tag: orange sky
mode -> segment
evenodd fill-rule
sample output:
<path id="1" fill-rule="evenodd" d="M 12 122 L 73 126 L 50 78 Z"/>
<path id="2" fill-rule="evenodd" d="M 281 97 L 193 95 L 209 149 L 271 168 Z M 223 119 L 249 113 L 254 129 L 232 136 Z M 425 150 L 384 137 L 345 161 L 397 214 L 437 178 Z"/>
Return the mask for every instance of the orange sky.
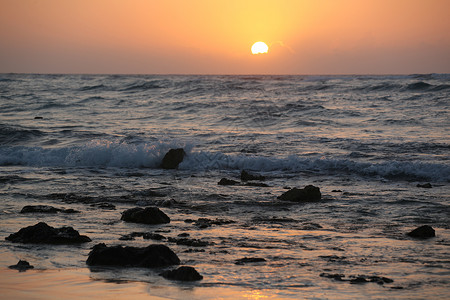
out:
<path id="1" fill-rule="evenodd" d="M 214 74 L 403 74 L 417 73 L 450 73 L 450 1 L 446 0 L 259 0 L 163 0 L 0 0 L 0 72 L 65 73 Z M 268 54 L 252 55 L 250 49 L 255 41 L 265 41 L 270 47 Z"/>

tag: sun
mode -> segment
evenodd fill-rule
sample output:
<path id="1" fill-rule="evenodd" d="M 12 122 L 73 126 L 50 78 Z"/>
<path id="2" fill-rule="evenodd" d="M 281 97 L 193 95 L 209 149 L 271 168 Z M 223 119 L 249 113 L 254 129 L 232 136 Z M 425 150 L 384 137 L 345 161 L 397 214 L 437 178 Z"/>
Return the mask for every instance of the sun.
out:
<path id="1" fill-rule="evenodd" d="M 268 52 L 269 47 L 264 42 L 258 41 L 252 45 L 251 50 L 252 54 L 263 54 Z"/>

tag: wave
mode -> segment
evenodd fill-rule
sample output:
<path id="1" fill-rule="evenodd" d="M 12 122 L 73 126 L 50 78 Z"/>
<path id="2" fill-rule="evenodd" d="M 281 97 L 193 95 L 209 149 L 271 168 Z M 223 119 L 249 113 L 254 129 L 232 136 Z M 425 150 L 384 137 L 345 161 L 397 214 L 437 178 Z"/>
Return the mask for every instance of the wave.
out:
<path id="1" fill-rule="evenodd" d="M 260 172 L 305 173 L 323 175 L 356 175 L 366 177 L 382 178 L 398 180 L 423 180 L 445 182 L 450 182 L 450 166 L 444 164 L 415 162 L 389 161 L 377 163 L 369 162 L 364 162 L 348 159 L 291 156 L 284 158 L 241 155 L 230 155 L 219 152 L 192 152 L 192 145 L 178 142 L 163 142 L 132 144 L 121 141 L 96 140 L 81 146 L 48 149 L 39 147 L 25 147 L 21 146 L 9 147 L 0 147 L 0 166 L 13 165 L 23 165 L 41 167 L 113 167 L 136 168 L 158 168 L 166 152 L 172 148 L 184 147 L 187 155 L 183 162 L 179 165 L 179 169 L 195 171 L 222 170 L 247 170 Z"/>
<path id="2" fill-rule="evenodd" d="M 86 86 L 84 86 L 79 89 L 81 91 L 87 91 L 98 90 L 102 90 L 106 88 L 106 86 L 102 84 L 98 84 L 100 85 Z"/>
<path id="3" fill-rule="evenodd" d="M 216 153 L 201 152 L 199 153 L 192 153 L 179 165 L 180 169 L 208 170 L 212 169 L 237 170 L 245 170 L 264 172 L 270 172 L 279 171 L 291 173 L 308 172 L 333 175 L 342 174 L 353 174 L 363 176 L 388 178 L 389 179 L 422 180 L 450 181 L 450 166 L 439 164 L 415 162 L 405 162 L 391 161 L 379 163 L 360 162 L 348 159 L 320 158 L 305 158 L 297 156 L 290 156 L 286 158 L 263 157 L 253 156 L 235 156 Z"/>
<path id="4" fill-rule="evenodd" d="M 153 80 L 151 81 L 134 83 L 127 86 L 120 90 L 121 91 L 145 91 L 151 89 L 157 89 L 165 87 L 162 85 L 160 80 Z"/>
<path id="5" fill-rule="evenodd" d="M 31 139 L 42 137 L 45 133 L 39 130 L 35 129 L 29 129 L 19 126 L 13 126 L 4 124 L 0 124 L 0 145 L 12 145 L 30 140 Z"/>

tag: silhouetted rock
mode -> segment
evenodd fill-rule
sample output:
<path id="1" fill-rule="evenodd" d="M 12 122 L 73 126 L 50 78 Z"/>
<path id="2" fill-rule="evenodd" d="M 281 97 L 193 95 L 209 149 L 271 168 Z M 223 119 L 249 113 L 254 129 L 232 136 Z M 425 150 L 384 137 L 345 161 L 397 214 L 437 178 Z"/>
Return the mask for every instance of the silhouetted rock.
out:
<path id="1" fill-rule="evenodd" d="M 183 281 L 195 281 L 202 280 L 203 276 L 198 273 L 193 267 L 186 266 L 182 266 L 174 270 L 172 270 L 166 271 L 161 274 L 160 275 L 167 279 Z"/>
<path id="2" fill-rule="evenodd" d="M 284 201 L 299 202 L 310 202 L 317 201 L 321 199 L 321 193 L 319 188 L 312 185 L 309 185 L 302 189 L 293 188 L 287 191 L 277 198 Z"/>
<path id="3" fill-rule="evenodd" d="M 21 213 L 56 213 L 62 210 L 52 206 L 44 205 L 27 205 L 29 206 L 24 206 L 20 212 Z"/>
<path id="4" fill-rule="evenodd" d="M 140 267 L 153 268 L 170 266 L 171 265 L 177 265 L 181 262 L 176 254 L 171 249 L 164 245 L 156 244 L 141 248 L 137 247 L 131 247 L 115 246 L 109 247 L 102 243 L 94 246 L 88 257 L 86 263 L 90 266 L 96 266 L 100 265 L 109 266 Z"/>
<path id="5" fill-rule="evenodd" d="M 236 185 L 240 183 L 237 181 L 225 178 L 222 178 L 218 183 L 218 185 Z"/>
<path id="6" fill-rule="evenodd" d="M 192 239 L 183 237 L 181 238 L 175 238 L 169 237 L 168 240 L 170 242 L 178 244 L 176 245 L 181 245 L 193 247 L 204 247 L 212 244 L 212 243 L 198 239 Z"/>
<path id="7" fill-rule="evenodd" d="M 33 226 L 29 226 L 21 229 L 16 233 L 12 234 L 4 239 L 12 242 L 25 243 L 34 243 L 57 244 L 72 244 L 89 242 L 92 240 L 88 237 L 80 234 L 76 230 L 71 227 L 54 228 L 50 226 L 43 222 L 41 222 Z"/>
<path id="8" fill-rule="evenodd" d="M 432 188 L 432 185 L 430 183 L 426 183 L 424 184 L 417 184 L 417 187 L 422 188 Z"/>
<path id="9" fill-rule="evenodd" d="M 255 175 L 251 174 L 244 170 L 242 170 L 241 173 L 240 177 L 242 181 L 256 180 L 260 180 L 261 181 L 265 180 L 265 177 L 261 175 Z"/>
<path id="10" fill-rule="evenodd" d="M 25 271 L 29 269 L 33 269 L 35 267 L 31 265 L 26 261 L 22 260 L 18 260 L 20 261 L 15 265 L 12 265 L 7 268 L 18 270 L 21 272 Z"/>
<path id="11" fill-rule="evenodd" d="M 163 212 L 159 208 L 155 207 L 146 207 L 145 209 L 138 207 L 130 209 L 123 211 L 121 219 L 126 222 L 140 223 L 149 224 L 157 224 L 170 223 L 170 218 Z"/>
<path id="12" fill-rule="evenodd" d="M 423 225 L 406 234 L 408 235 L 408 236 L 416 238 L 425 239 L 433 237 L 435 237 L 435 231 L 431 226 L 427 225 Z"/>
<path id="13" fill-rule="evenodd" d="M 213 225 L 222 225 L 235 223 L 235 221 L 231 220 L 222 219 L 218 218 L 214 219 L 203 218 L 199 218 L 197 221 L 193 221 L 195 226 L 199 227 L 201 229 L 207 228 Z M 185 222 L 187 221 L 186 219 Z"/>
<path id="14" fill-rule="evenodd" d="M 252 263 L 263 262 L 267 261 L 263 258 L 259 258 L 255 257 L 256 258 L 250 258 L 244 257 L 244 258 L 236 260 L 235 263 L 237 265 L 242 265 L 248 263 Z"/>
<path id="15" fill-rule="evenodd" d="M 27 205 L 29 206 L 24 206 L 20 212 L 21 213 L 56 213 L 60 212 L 65 213 L 78 213 L 80 212 L 73 209 L 64 209 L 56 208 L 52 206 L 44 205 Z"/>
<path id="16" fill-rule="evenodd" d="M 161 168 L 166 169 L 176 169 L 181 162 L 182 162 L 184 157 L 186 154 L 183 148 L 180 148 L 176 149 L 170 149 L 165 155 L 162 161 Z"/>

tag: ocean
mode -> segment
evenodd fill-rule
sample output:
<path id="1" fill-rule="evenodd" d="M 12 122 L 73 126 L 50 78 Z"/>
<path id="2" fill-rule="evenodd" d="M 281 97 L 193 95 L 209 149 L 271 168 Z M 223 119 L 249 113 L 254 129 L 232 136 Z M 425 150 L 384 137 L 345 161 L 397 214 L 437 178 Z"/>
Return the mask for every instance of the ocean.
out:
<path id="1" fill-rule="evenodd" d="M 448 299 L 450 295 L 450 208 L 449 204 L 450 162 L 450 74 L 379 76 L 359 75 L 335 76 L 98 75 L 60 75 L 0 74 L 0 268 L 5 269 L 23 258 L 40 270 L 86 270 L 90 280 L 98 282 L 139 282 L 145 284 L 148 295 L 176 299 L 383 299 Z M 185 284 L 160 277 L 161 270 L 134 268 L 88 268 L 86 260 L 92 247 L 98 243 L 144 247 L 150 244 L 166 244 L 178 255 L 184 265 L 193 266 L 204 278 L 200 281 Z M 5 237 L 37 222 L 45 222 L 53 227 L 70 226 L 91 238 L 92 242 L 75 246 L 10 243 Z M 120 220 L 123 210 L 138 207 L 157 206 L 171 218 L 170 224 L 154 225 L 127 223 Z M 323 199 L 309 203 L 282 202 L 278 197 L 292 187 L 302 188 L 308 185 L 319 186 Z M 174 148 L 183 148 L 186 155 L 176 170 L 160 169 L 164 154 Z M 79 213 L 19 213 L 25 205 L 46 205 L 75 210 Z M 422 225 L 432 226 L 437 236 L 423 241 L 405 234 Z M 241 170 L 266 178 L 251 185 L 240 180 Z M 164 238 L 158 241 L 143 239 L 142 235 L 126 239 L 133 232 L 160 233 Z M 201 246 L 176 244 L 180 234 L 202 241 Z M 394 282 L 357 282 L 352 278 L 386 277 Z M 239 182 L 231 186 L 217 185 L 223 177 Z M 260 262 L 236 264 L 241 258 L 263 258 Z M 206 226 L 200 226 L 199 218 L 208 218 Z M 338 273 L 346 280 L 335 280 Z M 419 187 L 428 183 L 430 188 Z"/>

